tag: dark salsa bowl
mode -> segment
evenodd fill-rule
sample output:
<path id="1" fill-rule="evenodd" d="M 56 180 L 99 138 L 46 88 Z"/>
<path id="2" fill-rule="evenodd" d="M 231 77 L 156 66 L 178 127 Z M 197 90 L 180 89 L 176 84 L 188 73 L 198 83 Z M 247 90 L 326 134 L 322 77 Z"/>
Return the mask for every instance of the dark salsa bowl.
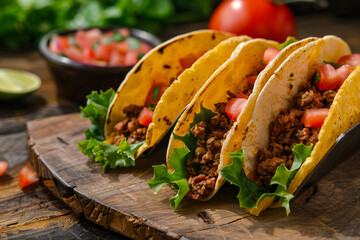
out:
<path id="1" fill-rule="evenodd" d="M 68 57 L 64 54 L 57 54 L 50 50 L 49 45 L 53 37 L 58 36 L 70 36 L 75 34 L 79 30 L 67 30 L 63 31 L 59 30 L 55 30 L 48 33 L 41 38 L 39 45 L 39 50 L 41 54 L 46 60 L 50 71 L 55 81 L 57 88 L 57 94 L 59 99 L 66 99 L 79 104 L 84 104 L 86 101 L 86 96 L 93 90 L 105 90 L 112 88 L 116 90 L 124 79 L 126 75 L 134 65 L 108 66 L 92 65 L 73 60 Z M 129 36 L 147 44 L 152 48 L 161 43 L 161 41 L 155 36 L 145 31 L 136 29 L 128 29 Z M 110 32 L 125 28 L 113 28 L 99 28 L 103 34 Z M 89 30 L 94 28 L 90 28 L 81 30 L 85 31 Z"/>

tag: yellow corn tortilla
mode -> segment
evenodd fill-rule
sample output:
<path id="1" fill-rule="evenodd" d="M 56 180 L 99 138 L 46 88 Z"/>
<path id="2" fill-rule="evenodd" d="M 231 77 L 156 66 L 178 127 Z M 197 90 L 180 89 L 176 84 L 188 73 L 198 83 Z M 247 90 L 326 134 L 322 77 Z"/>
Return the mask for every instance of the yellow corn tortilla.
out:
<path id="1" fill-rule="evenodd" d="M 189 131 L 190 124 L 191 124 L 196 113 L 200 112 L 201 103 L 206 108 L 212 110 L 214 113 L 216 110 L 214 104 L 220 102 L 226 102 L 228 97 L 227 92 L 228 90 L 237 95 L 245 89 L 247 88 L 248 81 L 246 79 L 247 76 L 255 72 L 259 67 L 265 51 L 268 47 L 275 47 L 279 44 L 277 42 L 261 39 L 255 39 L 240 44 L 233 53 L 230 59 L 225 62 L 221 67 L 214 72 L 206 83 L 197 94 L 183 114 L 181 116 L 175 126 L 173 133 L 180 136 L 186 135 Z M 268 65 L 266 69 L 261 72 L 256 82 L 251 96 L 256 96 L 271 75 L 267 74 L 268 71 L 273 71 L 272 69 L 279 65 L 277 62 L 281 62 L 288 54 L 281 53 Z M 167 165 L 169 170 L 173 172 L 173 170 L 169 163 L 169 158 L 174 148 L 186 147 L 182 141 L 174 139 L 172 135 L 168 144 L 167 158 Z M 208 196 L 204 198 L 199 197 L 199 200 L 204 201 L 208 200 L 214 196 L 225 180 L 219 175 L 213 192 Z M 222 166 L 227 165 L 227 163 L 224 163 L 221 157 L 218 170 L 219 174 Z M 224 149 L 225 144 L 224 142 L 223 147 Z"/>
<path id="2" fill-rule="evenodd" d="M 278 47 L 278 42 L 261 39 L 255 39 L 240 44 L 234 52 L 231 58 L 222 65 L 210 78 L 197 94 L 180 118 L 175 126 L 173 133 L 180 136 L 186 135 L 189 130 L 190 124 L 193 120 L 195 113 L 200 112 L 200 104 L 202 103 L 204 107 L 215 112 L 215 103 L 227 101 L 227 90 L 237 94 L 246 88 L 247 83 L 246 76 L 254 72 L 263 58 L 265 50 L 269 47 Z M 229 152 L 241 146 L 241 137 L 240 140 L 235 136 L 244 132 L 253 110 L 256 100 L 262 89 L 275 71 L 288 56 L 298 49 L 313 41 L 317 40 L 317 38 L 308 38 L 292 44 L 282 50 L 270 64 L 259 74 L 254 86 L 253 91 L 249 98 L 245 107 L 232 127 L 225 140 L 222 147 L 219 166 L 217 170 L 219 174 L 216 182 L 214 190 L 210 195 L 205 198 L 198 198 L 202 201 L 206 201 L 212 198 L 220 188 L 224 182 L 224 180 L 220 173 L 221 168 L 231 163 L 231 158 L 227 157 Z M 171 137 L 169 142 L 167 154 L 167 165 L 170 171 L 174 171 L 169 163 L 169 158 L 174 148 L 185 147 L 184 143 Z"/>
<path id="3" fill-rule="evenodd" d="M 145 102 L 148 93 L 154 83 L 164 83 L 168 85 L 173 82 L 167 89 L 156 106 L 153 117 L 153 121 L 149 126 L 147 131 L 145 144 L 141 146 L 135 154 L 135 159 L 139 156 L 146 150 L 157 144 L 186 105 L 205 82 L 208 78 L 226 59 L 230 57 L 231 53 L 240 42 L 247 40 L 251 38 L 245 36 L 232 38 L 217 46 L 221 42 L 229 38 L 234 35 L 223 32 L 208 30 L 199 30 L 176 37 L 156 47 L 140 60 L 128 74 L 116 93 L 115 97 L 109 108 L 105 128 L 106 141 L 110 142 L 111 135 L 113 131 L 113 127 L 125 117 L 122 109 L 131 104 L 142 106 Z M 191 54 L 196 55 L 205 54 L 195 62 L 191 68 L 185 71 L 174 81 L 174 80 L 182 69 L 180 62 L 180 58 L 185 58 Z"/>
<path id="4" fill-rule="evenodd" d="M 339 38 L 334 36 L 325 36 L 327 37 L 309 43 L 291 54 L 281 65 L 275 72 L 261 92 L 255 105 L 251 118 L 246 127 L 246 133 L 242 142 L 242 147 L 244 150 L 244 172 L 251 179 L 252 173 L 256 171 L 257 162 L 256 155 L 260 148 L 267 148 L 269 144 L 269 137 L 271 124 L 282 109 L 287 109 L 291 107 L 295 96 L 298 92 L 301 84 L 310 80 L 315 73 L 317 67 L 323 63 L 323 61 L 336 62 L 341 56 L 350 54 L 351 52 L 347 44 Z M 348 78 L 337 93 L 329 112 L 329 114 L 320 131 L 318 138 L 319 140 L 314 147 L 310 157 L 306 159 L 302 166 L 293 179 L 287 192 L 293 193 L 301 183 L 311 172 L 335 141 L 338 136 L 360 120 L 360 101 L 358 95 L 360 87 L 355 80 L 359 75 L 360 70 L 358 67 Z M 247 209 L 252 215 L 259 215 L 261 211 L 270 206 L 273 202 L 274 198 L 266 198 L 261 201 L 256 209 Z M 276 203 L 271 207 L 279 207 L 280 205 Z"/>

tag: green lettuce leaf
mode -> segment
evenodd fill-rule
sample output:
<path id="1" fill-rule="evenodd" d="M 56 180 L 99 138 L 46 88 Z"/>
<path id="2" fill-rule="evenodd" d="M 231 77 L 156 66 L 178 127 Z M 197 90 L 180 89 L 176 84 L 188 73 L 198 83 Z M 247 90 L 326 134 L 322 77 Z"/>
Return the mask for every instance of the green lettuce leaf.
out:
<path id="1" fill-rule="evenodd" d="M 221 171 L 222 176 L 229 182 L 239 187 L 240 191 L 237 197 L 239 199 L 240 207 L 249 208 L 256 208 L 257 199 L 263 194 L 270 191 L 266 188 L 259 186 L 254 182 L 247 178 L 242 168 L 243 164 L 244 155 L 243 148 L 233 153 L 230 153 L 232 159 L 232 163 L 222 168 Z"/>
<path id="2" fill-rule="evenodd" d="M 183 142 L 190 151 L 193 154 L 196 147 L 197 138 L 191 133 L 190 129 L 194 126 L 202 121 L 205 123 L 209 123 L 211 118 L 212 118 L 218 114 L 216 113 L 215 113 L 208 109 L 204 107 L 203 106 L 201 101 L 200 107 L 200 111 L 199 113 L 195 113 L 193 122 L 190 124 L 189 131 L 185 136 L 179 136 L 175 134 L 173 134 L 174 138 L 175 139 L 183 141 Z"/>
<path id="3" fill-rule="evenodd" d="M 97 91 L 92 91 L 91 94 L 87 95 L 87 103 L 85 107 L 80 107 L 81 114 L 79 118 L 89 118 L 91 123 L 90 128 L 85 130 L 86 139 L 92 138 L 101 141 L 105 140 L 104 128 L 108 109 L 115 95 L 115 91 L 112 89 L 108 89 L 106 92 L 100 90 L 99 94 Z"/>
<path id="4" fill-rule="evenodd" d="M 169 163 L 175 170 L 170 174 L 165 164 L 153 166 L 154 172 L 154 177 L 147 183 L 151 189 L 155 194 L 159 191 L 162 186 L 166 185 L 170 185 L 173 190 L 177 192 L 176 196 L 170 199 L 171 206 L 176 210 L 179 204 L 183 198 L 190 189 L 185 178 L 186 175 L 185 166 L 187 158 L 190 152 L 187 148 L 175 148 L 171 154 L 169 159 Z"/>
<path id="5" fill-rule="evenodd" d="M 288 38 L 284 41 L 286 42 L 284 42 L 278 46 L 277 45 L 277 49 L 281 50 L 288 46 L 289 45 L 293 43 L 298 41 L 296 38 L 292 37 L 286 37 Z"/>
<path id="6" fill-rule="evenodd" d="M 145 141 L 129 145 L 124 137 L 120 142 L 119 146 L 114 145 L 105 143 L 101 141 L 91 138 L 78 143 L 78 147 L 82 153 L 97 162 L 101 163 L 101 164 L 105 172 L 107 165 L 111 168 L 135 166 L 135 156 L 134 158 L 135 153 L 141 145 L 143 145 Z"/>
<path id="7" fill-rule="evenodd" d="M 295 175 L 303 163 L 311 154 L 313 146 L 314 145 L 306 146 L 302 144 L 298 144 L 293 147 L 294 159 L 293 164 L 290 170 L 283 164 L 278 167 L 270 183 L 271 186 L 267 188 L 259 186 L 251 180 L 247 178 L 243 170 L 243 164 L 244 154 L 242 149 L 230 154 L 233 162 L 229 165 L 222 168 L 221 171 L 222 176 L 229 182 L 241 188 L 237 197 L 240 203 L 240 207 L 250 208 L 251 209 L 256 208 L 261 200 L 268 197 L 276 197 L 280 202 L 280 203 L 286 210 L 287 216 L 290 212 L 290 207 L 289 205 L 290 201 L 294 196 L 286 191 Z M 272 191 L 272 187 L 276 187 L 276 191 Z"/>
<path id="8" fill-rule="evenodd" d="M 186 178 L 186 172 L 185 167 L 187 159 L 192 158 L 196 147 L 197 138 L 189 131 L 185 136 L 180 136 L 173 134 L 174 138 L 183 141 L 186 147 L 184 148 L 175 148 L 171 154 L 169 158 L 169 164 L 175 170 L 170 174 L 165 164 L 153 166 L 154 172 L 154 176 L 148 183 L 148 184 L 152 191 L 156 194 L 164 185 L 168 185 L 177 193 L 174 197 L 170 198 L 170 203 L 174 210 L 176 210 L 181 201 L 190 189 L 187 182 Z M 206 108 L 201 104 L 200 109 L 200 113 L 195 113 L 194 120 L 190 125 L 190 129 L 195 125 L 202 121 L 208 123 L 213 116 L 217 115 L 217 114 Z"/>

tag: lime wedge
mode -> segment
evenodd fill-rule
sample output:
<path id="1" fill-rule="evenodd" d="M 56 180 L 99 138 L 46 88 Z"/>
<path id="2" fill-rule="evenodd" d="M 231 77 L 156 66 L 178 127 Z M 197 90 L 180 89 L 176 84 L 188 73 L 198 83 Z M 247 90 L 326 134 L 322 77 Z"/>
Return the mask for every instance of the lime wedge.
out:
<path id="1" fill-rule="evenodd" d="M 41 86 L 41 82 L 39 77 L 29 72 L 17 70 L 9 69 L 0 69 L 0 100 L 7 100 L 16 99 L 25 96 L 34 92 Z"/>

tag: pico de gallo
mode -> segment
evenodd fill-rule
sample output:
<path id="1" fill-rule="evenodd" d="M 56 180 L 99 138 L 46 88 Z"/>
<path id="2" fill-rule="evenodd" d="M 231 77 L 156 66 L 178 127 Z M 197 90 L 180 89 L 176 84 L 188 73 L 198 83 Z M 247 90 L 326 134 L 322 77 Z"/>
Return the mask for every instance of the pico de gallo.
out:
<path id="1" fill-rule="evenodd" d="M 105 66 L 130 66 L 136 64 L 146 53 L 150 51 L 152 47 L 147 43 L 137 38 L 130 35 L 130 31 L 126 28 L 122 28 L 104 32 L 97 28 L 86 30 L 78 30 L 74 33 L 66 35 L 54 35 L 49 42 L 49 50 L 54 53 L 67 57 L 75 61 L 90 65 Z"/>

